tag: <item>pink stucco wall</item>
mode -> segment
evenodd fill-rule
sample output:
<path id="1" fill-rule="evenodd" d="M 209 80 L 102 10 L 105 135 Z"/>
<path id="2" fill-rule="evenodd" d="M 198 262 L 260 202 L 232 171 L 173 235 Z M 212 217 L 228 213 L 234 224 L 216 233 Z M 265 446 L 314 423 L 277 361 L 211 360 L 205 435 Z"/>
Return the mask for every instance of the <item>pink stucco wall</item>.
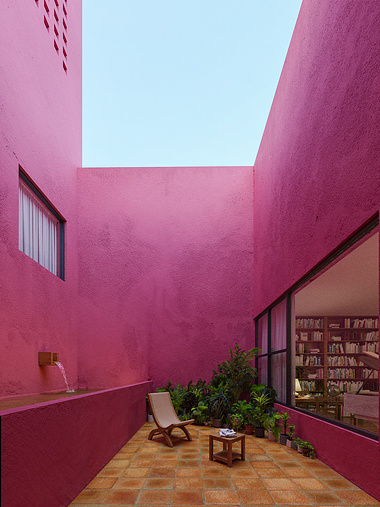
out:
<path id="1" fill-rule="evenodd" d="M 255 314 L 260 312 L 380 209 L 380 152 L 378 148 L 380 121 L 379 81 L 380 63 L 378 56 L 380 21 L 380 4 L 371 0 L 356 2 L 341 0 L 335 2 L 304 0 L 255 164 L 255 201 L 254 205 L 255 227 Z"/>
<path id="2" fill-rule="evenodd" d="M 47 2 L 50 6 L 50 14 L 46 14 L 43 2 L 11 0 L 0 3 L 0 263 L 1 267 L 0 282 L 1 303 L 0 308 L 1 336 L 0 373 L 0 396 L 64 389 L 64 383 L 57 367 L 39 368 L 37 358 L 38 351 L 57 351 L 65 366 L 71 383 L 75 385 L 77 378 L 77 270 L 76 182 L 77 168 L 81 163 L 81 2 L 70 2 L 67 6 L 67 20 L 68 64 L 66 73 L 62 65 L 62 0 L 59 9 L 59 53 L 54 49 L 53 32 L 53 2 Z M 18 250 L 18 176 L 19 164 L 66 219 L 66 282 L 59 279 Z M 44 25 L 44 15 L 50 19 L 49 32 Z"/>
<path id="3" fill-rule="evenodd" d="M 146 406 L 145 395 L 152 389 L 149 382 L 138 384 L 31 406 L 0 412 L 1 426 L 1 504 L 5 507 L 58 507 L 67 506 L 146 421 Z"/>
<path id="4" fill-rule="evenodd" d="M 227 357 L 229 348 L 237 342 L 244 347 L 253 346 L 252 318 L 252 269 L 253 265 L 252 222 L 252 167 L 191 168 L 85 168 L 79 171 L 79 285 L 81 308 L 79 355 L 80 385 L 86 387 L 121 385 L 151 377 L 156 387 L 164 385 L 170 380 L 177 382 L 210 378 L 212 368 Z"/>
<path id="5" fill-rule="evenodd" d="M 333 250 L 380 210 L 380 153 L 379 149 L 380 111 L 379 91 L 380 62 L 379 58 L 380 4 L 371 0 L 356 2 L 343 0 L 329 1 L 304 0 L 268 120 L 255 165 L 254 240 L 255 249 L 254 286 L 254 314 L 258 315 Z M 379 480 L 380 458 L 378 443 L 301 414 L 296 414 L 296 424 L 301 435 L 315 443 L 321 459 L 380 500 Z"/>

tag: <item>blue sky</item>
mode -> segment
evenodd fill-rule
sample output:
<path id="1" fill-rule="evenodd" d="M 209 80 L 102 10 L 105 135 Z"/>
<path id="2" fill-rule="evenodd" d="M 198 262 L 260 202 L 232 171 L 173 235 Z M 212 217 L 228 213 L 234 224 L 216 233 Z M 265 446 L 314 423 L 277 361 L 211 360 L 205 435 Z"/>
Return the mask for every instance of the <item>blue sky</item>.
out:
<path id="1" fill-rule="evenodd" d="M 253 165 L 301 4 L 301 0 L 111 0 L 83 0 L 83 166 L 186 166 Z"/>

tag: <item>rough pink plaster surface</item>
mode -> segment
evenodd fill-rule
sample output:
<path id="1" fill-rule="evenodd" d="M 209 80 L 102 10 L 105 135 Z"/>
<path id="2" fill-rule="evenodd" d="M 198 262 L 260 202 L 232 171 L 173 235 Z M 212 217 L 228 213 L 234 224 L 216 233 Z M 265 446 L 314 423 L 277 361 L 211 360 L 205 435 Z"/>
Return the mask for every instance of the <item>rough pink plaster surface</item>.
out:
<path id="1" fill-rule="evenodd" d="M 304 0 L 255 164 L 254 237 L 255 252 L 254 279 L 254 312 L 256 316 L 287 290 L 370 218 L 378 213 L 380 205 L 380 159 L 379 142 L 380 120 L 380 62 L 379 57 L 380 3 L 369 0 L 358 2 L 342 0 L 330 1 Z M 302 438 L 313 441 L 322 460 L 359 486 L 380 500 L 379 472 L 380 468 L 379 443 L 301 414 L 295 414 L 294 418 L 297 429 Z"/>
<path id="2" fill-rule="evenodd" d="M 152 389 L 149 382 L 123 387 L 102 392 L 82 395 L 78 397 L 0 412 L 1 424 L 1 504 L 5 507 L 60 507 L 69 505 L 94 477 L 146 421 L 146 394 Z"/>
<path id="3" fill-rule="evenodd" d="M 254 205 L 255 227 L 255 315 L 263 310 L 379 210 L 380 198 L 380 162 L 379 139 L 380 117 L 380 63 L 379 56 L 380 4 L 371 0 L 360 2 L 341 0 L 332 2 L 307 0 L 303 3 L 255 164 L 255 200 Z"/>
<path id="4" fill-rule="evenodd" d="M 44 2 L 10 0 L 0 2 L 0 243 L 0 295 L 1 348 L 0 361 L 0 396 L 65 389 L 61 374 L 56 367 L 38 367 L 38 351 L 57 352 L 66 369 L 70 383 L 75 385 L 77 380 L 77 323 L 78 319 L 77 282 L 77 200 L 76 187 L 77 167 L 81 165 L 81 25 L 82 21 L 81 2 L 69 2 L 68 10 L 69 65 L 67 75 L 62 66 L 62 47 L 58 56 L 53 46 L 52 29 L 53 6 L 50 11 L 51 26 L 49 33 L 44 24 Z M 62 281 L 18 250 L 18 177 L 20 164 L 68 222 L 66 230 L 66 281 Z"/>
<path id="5" fill-rule="evenodd" d="M 168 381 L 179 382 L 210 378 L 212 368 L 227 357 L 230 347 L 237 342 L 243 347 L 253 347 L 252 310 L 252 270 L 253 266 L 252 221 L 252 167 L 192 168 L 85 168 L 79 171 L 79 289 L 82 312 L 81 316 L 79 366 L 81 387 L 104 387 L 138 381 L 149 376 L 156 387 L 166 385 Z"/>

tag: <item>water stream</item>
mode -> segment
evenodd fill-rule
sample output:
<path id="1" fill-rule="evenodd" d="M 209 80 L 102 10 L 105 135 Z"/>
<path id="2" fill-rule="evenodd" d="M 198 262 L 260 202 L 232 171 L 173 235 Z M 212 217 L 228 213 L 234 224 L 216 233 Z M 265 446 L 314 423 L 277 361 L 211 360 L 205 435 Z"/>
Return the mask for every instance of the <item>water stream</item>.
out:
<path id="1" fill-rule="evenodd" d="M 55 363 L 60 370 L 64 379 L 66 385 L 67 391 L 66 389 L 66 393 L 71 393 L 75 392 L 74 390 L 70 389 L 67 379 L 67 378 L 64 366 L 58 361 L 55 362 Z"/>

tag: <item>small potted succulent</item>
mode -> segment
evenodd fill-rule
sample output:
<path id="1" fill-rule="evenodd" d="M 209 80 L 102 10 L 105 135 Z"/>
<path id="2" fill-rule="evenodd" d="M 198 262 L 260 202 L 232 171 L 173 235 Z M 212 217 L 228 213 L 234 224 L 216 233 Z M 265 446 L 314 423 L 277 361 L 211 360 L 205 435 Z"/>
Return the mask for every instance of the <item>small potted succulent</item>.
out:
<path id="1" fill-rule="evenodd" d="M 301 440 L 299 444 L 298 444 L 301 449 L 302 454 L 310 458 L 314 458 L 316 457 L 316 453 L 314 448 L 312 444 L 310 442 Z"/>
<path id="2" fill-rule="evenodd" d="M 289 437 L 286 443 L 287 447 L 292 448 L 293 438 L 294 433 L 295 429 L 295 425 L 289 425 L 288 428 L 288 433 Z"/>
<path id="3" fill-rule="evenodd" d="M 268 413 L 264 422 L 264 427 L 268 432 L 268 440 L 273 441 L 277 441 L 279 437 L 281 431 L 281 427 L 279 426 L 278 422 L 280 418 L 280 414 L 276 412 L 275 412 L 271 415 L 269 414 Z"/>
<path id="4" fill-rule="evenodd" d="M 283 431 L 280 435 L 280 444 L 285 445 L 289 437 L 288 433 L 287 432 L 287 425 L 289 417 L 289 412 L 287 411 L 280 414 L 280 419 L 282 423 L 283 427 Z"/>

